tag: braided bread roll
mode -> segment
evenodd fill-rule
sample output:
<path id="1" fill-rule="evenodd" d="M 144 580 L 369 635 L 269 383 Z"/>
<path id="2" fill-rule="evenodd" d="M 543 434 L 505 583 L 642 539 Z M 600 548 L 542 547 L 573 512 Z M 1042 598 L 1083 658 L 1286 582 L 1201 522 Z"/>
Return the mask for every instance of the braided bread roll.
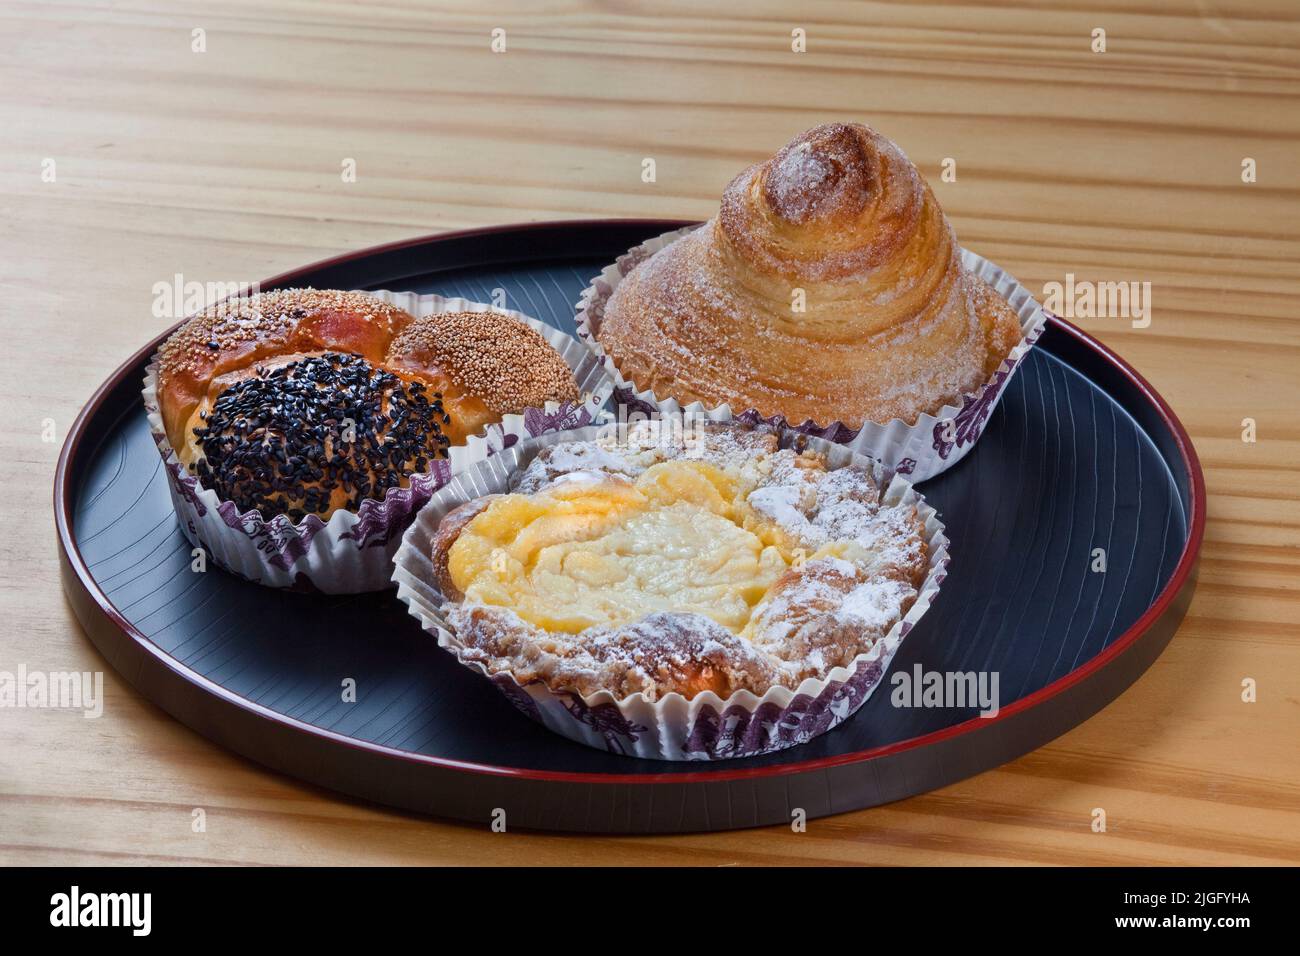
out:
<path id="1" fill-rule="evenodd" d="M 782 415 L 792 424 L 841 422 L 851 427 L 896 419 L 913 424 L 921 413 L 932 414 L 985 383 L 1022 336 L 1016 312 L 983 281 L 963 268 L 955 235 L 920 173 L 895 144 L 862 124 L 825 124 L 802 134 L 767 161 L 744 170 L 726 188 L 717 218 L 660 250 L 622 279 L 608 301 L 595 337 L 626 379 L 663 397 Z M 801 289 L 805 310 L 797 310 Z"/>

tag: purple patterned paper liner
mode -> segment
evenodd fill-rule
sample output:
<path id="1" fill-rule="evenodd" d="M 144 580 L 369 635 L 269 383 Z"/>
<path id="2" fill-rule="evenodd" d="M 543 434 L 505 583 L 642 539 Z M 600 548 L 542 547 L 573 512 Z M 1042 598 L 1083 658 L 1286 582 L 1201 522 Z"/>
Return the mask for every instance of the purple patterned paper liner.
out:
<path id="1" fill-rule="evenodd" d="M 177 459 L 173 458 L 165 463 L 169 478 L 173 487 L 184 502 L 195 511 L 196 515 L 201 518 L 207 515 L 207 510 L 199 494 L 200 487 L 197 478 L 188 472 Z M 155 441 L 159 442 L 159 436 L 154 434 Z"/>
<path id="2" fill-rule="evenodd" d="M 563 403 L 553 412 L 537 409 L 529 409 L 524 412 L 524 425 L 529 435 L 534 437 L 549 432 L 576 429 L 591 423 L 592 417 L 591 409 L 584 403 L 580 402 Z"/>
<path id="3" fill-rule="evenodd" d="M 725 759 L 757 755 L 802 744 L 832 729 L 859 709 L 879 683 L 884 673 L 878 660 L 859 663 L 849 680 L 829 682 L 815 697 L 799 693 L 783 708 L 768 701 L 752 711 L 741 706 L 726 707 L 721 713 L 711 706 L 701 708 L 682 747 L 684 753 L 694 758 Z"/>
<path id="4" fill-rule="evenodd" d="M 562 703 L 564 710 L 577 721 L 599 734 L 610 752 L 626 755 L 635 753 L 635 744 L 649 728 L 629 720 L 621 711 L 617 704 L 609 702 L 588 705 L 581 695 L 570 692 Z"/>
<path id="5" fill-rule="evenodd" d="M 947 406 L 934 415 L 922 414 L 911 426 L 898 418 L 886 423 L 867 423 L 855 429 L 838 420 L 823 426 L 810 419 L 794 425 L 781 415 L 765 416 L 754 408 L 734 414 L 726 404 L 702 412 L 711 419 L 724 412 L 741 421 L 774 425 L 853 447 L 858 452 L 879 459 L 894 473 L 917 476 L 919 482 L 935 476 L 960 460 L 980 436 L 988 416 L 999 401 L 1006 384 L 1040 336 L 1048 314 L 1029 296 L 1030 314 L 1025 317 L 1025 306 L 1014 307 L 1021 318 L 1022 339 L 989 379 L 975 391 L 963 395 L 961 407 Z M 701 226 L 689 226 L 648 240 L 615 259 L 617 278 L 611 281 L 603 270 L 583 292 L 577 306 L 577 336 L 603 363 L 616 384 L 615 401 L 634 412 L 652 417 L 671 401 L 624 379 L 596 340 L 609 298 L 618 282 L 661 247 Z M 977 261 L 976 267 L 962 263 L 976 273 L 995 269 L 1016 288 L 1023 288 L 1009 274 L 980 257 L 965 253 Z M 933 432 L 931 448 L 925 449 L 910 438 L 920 432 Z M 956 422 L 952 442 L 942 437 L 949 433 L 949 422 Z"/>
<path id="6" fill-rule="evenodd" d="M 433 460 L 428 473 L 412 475 L 407 488 L 390 489 L 382 501 L 370 499 L 363 501 L 358 511 L 358 522 L 340 537 L 344 540 L 353 540 L 357 548 L 385 546 L 408 527 L 418 510 L 426 504 L 436 489 L 445 485 L 451 476 L 451 463 L 446 460 Z"/>
<path id="7" fill-rule="evenodd" d="M 523 714 L 539 723 L 545 723 L 536 703 L 530 695 L 514 678 L 507 674 L 497 674 L 488 679 L 507 700 Z"/>
<path id="8" fill-rule="evenodd" d="M 955 446 L 973 445 L 980 435 L 989 416 L 996 406 L 1007 383 L 1019 363 L 1004 363 L 980 392 L 965 395 L 959 412 L 951 421 L 952 442 L 945 437 L 950 433 L 949 422 L 941 421 L 934 426 L 932 446 L 943 460 L 948 457 Z M 1025 336 L 1025 342 L 1031 346 L 1036 343 L 1041 334 L 1041 326 L 1030 330 Z"/>
<path id="9" fill-rule="evenodd" d="M 1000 397 L 1002 385 L 1010 373 L 1000 370 L 989 385 L 979 395 L 964 395 L 962 408 L 950 422 L 938 422 L 934 427 L 932 446 L 943 460 L 948 458 L 955 446 L 974 443 L 979 436 L 986 418 Z M 951 433 L 953 437 L 950 442 L 945 436 Z"/>
<path id="10" fill-rule="evenodd" d="M 617 386 L 614 391 L 614 402 L 626 409 L 629 415 L 639 414 L 652 419 L 659 414 L 660 410 L 657 406 L 650 402 L 640 399 L 633 390 L 624 386 Z"/>
<path id="11" fill-rule="evenodd" d="M 267 521 L 256 511 L 240 513 L 234 503 L 223 500 L 218 506 L 217 511 L 226 526 L 247 536 L 265 556 L 272 567 L 287 571 L 308 552 L 312 540 L 326 525 L 316 515 L 308 515 L 298 527 L 286 520 L 281 522 L 277 517 Z"/>
<path id="12" fill-rule="evenodd" d="M 760 424 L 783 428 L 820 438 L 840 444 L 849 444 L 862 429 L 853 429 L 838 421 L 833 422 L 826 426 L 821 426 L 809 419 L 800 424 L 791 424 L 784 416 L 778 415 L 764 417 L 756 409 L 749 409 L 735 416 L 736 420 L 755 425 Z"/>

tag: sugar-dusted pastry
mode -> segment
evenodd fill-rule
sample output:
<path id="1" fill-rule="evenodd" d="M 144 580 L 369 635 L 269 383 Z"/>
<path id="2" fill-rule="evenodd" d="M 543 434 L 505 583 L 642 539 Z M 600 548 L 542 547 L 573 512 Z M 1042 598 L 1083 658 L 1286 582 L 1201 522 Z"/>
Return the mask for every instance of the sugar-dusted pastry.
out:
<path id="1" fill-rule="evenodd" d="M 216 305 L 188 320 L 161 346 L 157 370 L 157 402 L 166 437 L 182 465 L 223 500 L 267 518 L 284 513 L 296 521 L 311 513 L 327 520 L 337 510 L 356 511 L 367 498 L 377 500 L 490 423 L 499 422 L 504 414 L 579 397 L 570 367 L 537 331 L 511 316 L 491 311 L 443 313 L 417 317 L 366 293 L 291 289 L 259 294 Z"/>
<path id="2" fill-rule="evenodd" d="M 743 689 L 760 696 L 777 685 L 792 688 L 849 664 L 888 634 L 916 601 L 929 564 L 925 528 L 915 504 L 884 502 L 875 472 L 855 466 L 829 469 L 822 454 L 779 447 L 775 432 L 732 424 L 701 426 L 670 441 L 643 422 L 624 435 L 614 434 L 545 447 L 515 479 L 515 491 L 470 501 L 444 516 L 431 543 L 431 565 L 464 661 L 480 663 L 490 674 L 508 674 L 522 686 L 541 680 L 555 693 L 641 695 L 652 702 L 674 692 L 688 699 L 708 690 L 724 699 Z"/>
<path id="3" fill-rule="evenodd" d="M 1022 337 L 1017 313 L 982 280 L 963 268 L 955 234 L 919 171 L 895 144 L 864 125 L 836 123 L 817 127 L 796 138 L 773 157 L 740 173 L 726 188 L 718 215 L 699 229 L 658 250 L 618 283 L 593 328 L 597 341 L 626 380 L 661 397 L 783 416 L 791 423 L 840 421 L 851 427 L 900 419 L 910 425 L 923 413 L 933 414 L 983 385 Z"/>

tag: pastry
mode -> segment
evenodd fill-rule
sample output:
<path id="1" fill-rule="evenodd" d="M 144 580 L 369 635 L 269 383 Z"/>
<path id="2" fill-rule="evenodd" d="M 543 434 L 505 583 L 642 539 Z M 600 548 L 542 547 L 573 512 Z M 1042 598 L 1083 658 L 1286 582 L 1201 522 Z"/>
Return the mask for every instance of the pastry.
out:
<path id="1" fill-rule="evenodd" d="M 660 249 L 622 278 L 590 326 L 598 344 L 628 382 L 666 398 L 781 416 L 792 424 L 841 422 L 852 428 L 899 419 L 910 425 L 984 385 L 1022 337 L 1017 313 L 982 280 L 963 267 L 955 235 L 922 175 L 895 144 L 864 125 L 836 123 L 816 127 L 793 140 L 773 157 L 742 172 L 726 187 L 718 214 L 704 226 Z"/>
<path id="2" fill-rule="evenodd" d="M 157 368 L 157 402 L 166 437 L 182 466 L 225 501 L 268 518 L 282 513 L 297 521 L 311 513 L 327 520 L 337 510 L 356 511 L 365 499 L 382 499 L 389 488 L 397 487 L 504 414 L 578 398 L 578 389 L 568 365 L 537 331 L 508 315 L 490 311 L 441 313 L 418 317 L 364 293 L 289 288 L 220 303 L 186 321 L 161 347 Z"/>
<path id="3" fill-rule="evenodd" d="M 651 702 L 673 693 L 689 698 L 708 690 L 723 698 L 743 689 L 760 696 L 776 685 L 792 688 L 850 663 L 884 637 L 916 600 L 929 566 L 924 525 L 915 504 L 885 504 L 875 472 L 855 465 L 831 470 L 822 454 L 780 447 L 775 431 L 728 423 L 695 427 L 667 438 L 650 421 L 618 433 L 545 447 L 513 480 L 514 491 L 470 501 L 444 516 L 431 542 L 433 573 L 445 603 L 443 612 L 465 662 L 478 662 L 491 674 L 510 674 L 521 686 L 541 680 L 554 692 L 587 695 L 606 690 L 618 699 L 640 693 Z"/>

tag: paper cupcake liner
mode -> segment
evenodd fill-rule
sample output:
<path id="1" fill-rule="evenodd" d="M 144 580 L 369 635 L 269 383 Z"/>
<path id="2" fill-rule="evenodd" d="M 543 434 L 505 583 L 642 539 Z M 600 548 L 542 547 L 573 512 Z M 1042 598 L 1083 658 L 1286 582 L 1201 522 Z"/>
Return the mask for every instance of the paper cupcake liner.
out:
<path id="1" fill-rule="evenodd" d="M 614 386 L 601 365 L 583 345 L 561 331 L 518 312 L 461 299 L 404 292 L 368 292 L 417 316 L 450 311 L 495 311 L 511 315 L 537 330 L 568 364 L 580 389 L 580 400 L 511 414 L 461 445 L 450 447 L 448 459 L 432 461 L 427 472 L 412 476 L 406 487 L 390 488 L 381 500 L 365 500 L 357 511 L 337 511 L 326 521 L 311 513 L 296 523 L 284 514 L 267 519 L 255 510 L 241 512 L 235 503 L 222 499 L 181 464 L 166 435 L 157 401 L 157 355 L 147 366 L 142 395 L 151 432 L 164 461 L 170 494 L 184 535 L 215 563 L 238 576 L 266 586 L 342 594 L 390 589 L 393 555 L 417 512 L 453 475 L 526 438 L 597 422 Z"/>
<path id="2" fill-rule="evenodd" d="M 602 362 L 616 385 L 615 400 L 627 409 L 649 415 L 660 412 L 697 414 L 703 412 L 716 421 L 726 418 L 785 427 L 846 446 L 885 465 L 892 472 L 909 476 L 915 483 L 934 477 L 960 461 L 973 447 L 1009 381 L 1043 331 L 1047 315 L 1028 290 L 1004 269 L 963 248 L 962 265 L 989 283 L 1017 311 L 1023 336 L 984 385 L 962 397 L 961 405 L 949 404 L 934 414 L 922 413 L 912 425 L 897 418 L 885 423 L 868 422 L 857 429 L 838 420 L 824 425 L 809 420 L 797 425 L 780 416 L 765 417 L 754 408 L 735 412 L 726 404 L 709 408 L 697 401 L 684 406 L 671 396 L 661 396 L 625 378 L 596 338 L 608 299 L 621 280 L 653 253 L 701 226 L 688 226 L 651 239 L 630 250 L 596 276 L 580 296 L 576 316 L 578 336 Z"/>
<path id="3" fill-rule="evenodd" d="M 755 755 L 799 745 L 837 726 L 858 710 L 880 683 L 902 641 L 921 618 L 937 594 L 948 570 L 948 540 L 936 513 L 906 479 L 895 475 L 886 479 L 884 468 L 843 446 L 781 428 L 781 447 L 807 447 L 827 455 L 828 468 L 839 468 L 853 463 L 871 468 L 884 486 L 882 501 L 915 503 L 924 522 L 929 568 L 914 604 L 884 637 L 845 666 L 833 668 L 824 679 L 806 679 L 795 689 L 775 685 L 760 697 L 744 689 L 724 699 L 709 691 L 689 699 L 671 692 L 653 703 L 640 693 L 619 699 L 606 690 L 589 695 L 551 690 L 542 680 L 521 685 L 510 673 L 490 674 L 482 663 L 463 658 L 464 648 L 443 617 L 445 599 L 437 585 L 431 557 L 434 536 L 441 519 L 454 508 L 477 497 L 509 491 L 510 476 L 526 466 L 541 449 L 562 442 L 592 439 L 619 425 L 607 425 L 548 435 L 519 444 L 471 467 L 436 492 L 405 534 L 393 562 L 399 597 L 430 634 L 463 664 L 488 678 L 520 711 L 555 732 L 586 745 L 624 755 L 664 760 L 714 760 Z"/>

